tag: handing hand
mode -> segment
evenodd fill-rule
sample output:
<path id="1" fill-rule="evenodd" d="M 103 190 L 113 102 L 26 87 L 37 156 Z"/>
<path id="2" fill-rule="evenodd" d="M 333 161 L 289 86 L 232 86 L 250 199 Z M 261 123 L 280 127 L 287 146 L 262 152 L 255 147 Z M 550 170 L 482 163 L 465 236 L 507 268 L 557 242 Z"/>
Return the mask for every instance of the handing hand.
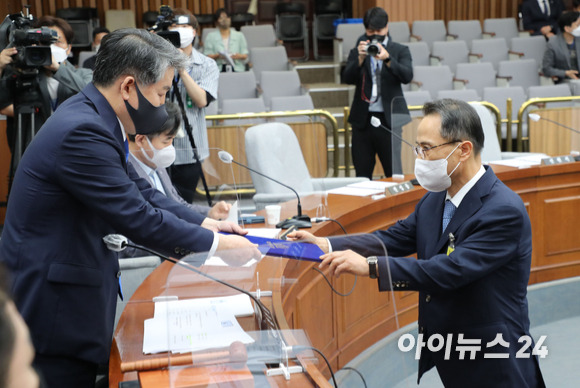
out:
<path id="1" fill-rule="evenodd" d="M 261 253 L 258 249 L 257 245 L 252 243 L 244 237 L 235 235 L 220 235 L 217 250 L 219 252 L 217 255 L 228 264 L 234 266 L 240 266 L 244 264 L 252 258 L 258 260 L 262 257 Z"/>
<path id="2" fill-rule="evenodd" d="M 299 230 L 289 233 L 287 236 L 287 240 L 292 241 L 296 241 L 309 243 L 317 245 L 324 252 L 329 252 L 328 240 L 325 238 L 319 238 L 308 232 Z"/>
<path id="3" fill-rule="evenodd" d="M 214 205 L 209 211 L 208 213 L 208 217 L 219 221 L 227 218 L 232 205 L 227 203 L 224 201 L 220 201 Z"/>
<path id="4" fill-rule="evenodd" d="M 322 262 L 319 266 L 320 269 L 324 269 L 327 265 L 330 270 L 330 275 L 338 277 L 343 273 L 349 273 L 362 276 L 369 276 L 369 266 L 366 260 L 367 259 L 351 250 L 347 250 L 345 251 L 339 251 L 326 254 L 320 257 Z"/>
<path id="5" fill-rule="evenodd" d="M 245 235 L 249 232 L 244 229 L 239 225 L 229 221 L 219 221 L 207 218 L 202 222 L 201 226 L 207 229 L 211 230 L 215 232 L 223 232 L 236 234 L 241 235 Z"/>

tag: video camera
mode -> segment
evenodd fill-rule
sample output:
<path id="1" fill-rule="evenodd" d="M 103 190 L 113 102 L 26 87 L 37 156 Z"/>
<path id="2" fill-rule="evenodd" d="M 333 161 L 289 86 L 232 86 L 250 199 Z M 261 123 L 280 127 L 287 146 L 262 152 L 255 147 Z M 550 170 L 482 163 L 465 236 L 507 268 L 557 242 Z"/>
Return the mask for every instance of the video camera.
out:
<path id="1" fill-rule="evenodd" d="M 13 66 L 17 69 L 23 70 L 48 66 L 52 63 L 52 55 L 50 45 L 58 40 L 57 32 L 47 27 L 32 28 L 33 17 L 28 13 L 28 6 L 25 6 L 26 16 L 21 13 L 8 15 L 0 26 L 0 51 L 9 47 L 16 47 L 18 52 L 13 59 Z"/>
<path id="2" fill-rule="evenodd" d="M 160 8 L 159 14 L 156 23 L 148 30 L 154 32 L 158 35 L 162 37 L 172 43 L 175 47 L 180 48 L 180 37 L 179 32 L 175 31 L 169 31 L 169 27 L 174 23 L 174 16 L 173 11 L 170 6 L 162 5 Z"/>

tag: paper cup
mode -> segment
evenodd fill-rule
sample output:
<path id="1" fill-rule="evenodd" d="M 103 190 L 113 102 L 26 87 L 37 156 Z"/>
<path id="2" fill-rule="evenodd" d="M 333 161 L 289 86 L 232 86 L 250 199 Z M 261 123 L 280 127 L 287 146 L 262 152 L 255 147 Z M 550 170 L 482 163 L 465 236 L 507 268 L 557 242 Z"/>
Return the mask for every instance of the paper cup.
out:
<path id="1" fill-rule="evenodd" d="M 270 225 L 274 225 L 280 222 L 281 206 L 279 205 L 269 205 L 265 207 L 267 217 L 267 223 Z"/>

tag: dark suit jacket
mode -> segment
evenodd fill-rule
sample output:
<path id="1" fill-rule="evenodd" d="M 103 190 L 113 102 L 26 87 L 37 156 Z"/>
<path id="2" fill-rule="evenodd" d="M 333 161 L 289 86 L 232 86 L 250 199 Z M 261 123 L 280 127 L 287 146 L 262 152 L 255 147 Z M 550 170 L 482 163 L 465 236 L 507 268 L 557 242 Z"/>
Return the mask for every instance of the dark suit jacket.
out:
<path id="1" fill-rule="evenodd" d="M 208 251 L 213 243 L 213 232 L 198 226 L 204 217 L 166 197 L 137 176 L 134 170 L 126 165 L 122 134 L 118 119 L 110 105 L 92 83 L 84 89 L 65 102 L 48 120 L 28 147 L 17 170 L 9 201 L 0 247 L 0 261 L 6 263 L 13 275 L 12 289 L 19 309 L 30 328 L 34 344 L 38 353 L 74 357 L 97 363 L 107 363 L 111 344 L 118 287 L 118 266 L 117 254 L 108 250 L 101 239 L 112 232 L 124 234 L 136 243 L 147 246 L 164 254 L 178 257 L 193 251 Z"/>
<path id="2" fill-rule="evenodd" d="M 428 193 L 420 200 L 411 216 L 385 231 L 379 231 L 370 235 L 330 238 L 333 250 L 353 249 L 367 255 L 379 255 L 379 290 L 419 290 L 419 327 L 426 343 L 429 335 L 440 334 L 446 339 L 448 334 L 453 334 L 451 360 L 444 360 L 444 350 L 434 353 L 423 347 L 421 354 L 418 378 L 435 365 L 445 387 L 544 387 L 536 356 L 529 359 L 514 357 L 523 345 L 517 342 L 522 335 L 529 335 L 528 305 L 526 296 L 531 264 L 531 227 L 528 215 L 520 197 L 498 180 L 490 167 L 464 198 L 443 234 L 441 223 L 446 192 Z M 481 339 L 481 349 L 475 360 L 459 360 L 455 349 L 460 332 L 470 339 Z M 494 340 L 498 332 L 509 345 L 509 350 L 500 346 L 486 348 L 486 344 Z M 509 353 L 509 359 L 484 359 L 482 354 L 492 352 L 505 353 Z M 455 249 L 448 257 L 449 233 L 455 236 Z M 388 266 L 382 243 L 387 248 L 389 257 Z M 417 252 L 418 259 L 404 257 Z"/>
<path id="3" fill-rule="evenodd" d="M 558 76 L 558 82 L 561 82 L 567 79 L 565 72 L 572 69 L 571 64 L 571 59 L 567 44 L 563 35 L 560 33 L 549 39 L 543 58 L 542 68 L 544 75 L 549 77 Z M 574 38 L 577 58 L 576 58 L 578 69 L 580 69 L 580 38 Z"/>
<path id="4" fill-rule="evenodd" d="M 521 10 L 524 30 L 532 30 L 534 35 L 541 35 L 540 29 L 544 26 L 551 25 L 553 33 L 557 33 L 559 30 L 557 21 L 559 17 L 564 10 L 564 6 L 561 0 L 548 0 L 550 11 L 549 16 L 543 13 L 537 0 L 527 0 L 522 3 Z"/>
<path id="5" fill-rule="evenodd" d="M 408 84 L 413 78 L 413 70 L 411 54 L 407 46 L 395 42 L 389 37 L 386 48 L 391 57 L 390 66 L 383 64 L 380 76 L 380 89 L 385 117 L 389 128 L 398 128 L 410 121 L 409 113 L 403 95 L 401 84 Z M 356 85 L 355 93 L 349 118 L 353 130 L 363 129 L 367 123 L 367 118 L 369 103 L 362 99 L 362 91 L 364 86 L 364 95 L 370 98 L 372 90 L 371 58 L 367 56 L 361 67 L 358 62 L 358 45 L 361 40 L 367 40 L 366 35 L 362 35 L 357 41 L 354 48 L 350 52 L 343 74 L 344 82 Z M 391 117 L 391 111 L 401 113 L 394 123 Z"/>

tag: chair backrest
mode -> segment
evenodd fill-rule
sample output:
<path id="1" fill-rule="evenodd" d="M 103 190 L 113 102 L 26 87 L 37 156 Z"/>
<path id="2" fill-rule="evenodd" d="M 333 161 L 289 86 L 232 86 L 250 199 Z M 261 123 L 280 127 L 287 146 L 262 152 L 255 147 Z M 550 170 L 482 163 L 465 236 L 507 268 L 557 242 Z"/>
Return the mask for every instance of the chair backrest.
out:
<path id="1" fill-rule="evenodd" d="M 298 192 L 313 192 L 313 187 L 307 167 L 297 138 L 291 127 L 284 123 L 275 122 L 249 127 L 245 134 L 245 145 L 247 162 L 249 167 L 258 171 L 267 176 L 278 177 L 285 183 Z M 250 172 L 255 189 L 257 193 L 288 193 L 288 189 L 276 183 L 257 174 Z"/>
<path id="2" fill-rule="evenodd" d="M 219 106 L 221 109 L 223 100 L 230 99 L 255 98 L 257 96 L 256 79 L 254 72 L 250 71 L 245 72 L 223 72 L 219 74 L 218 93 L 218 100 Z"/>
<path id="3" fill-rule="evenodd" d="M 502 117 L 506 117 L 507 113 L 507 99 L 511 97 L 512 103 L 512 121 L 517 119 L 518 112 L 521 106 L 526 100 L 526 95 L 524 89 L 520 86 L 511 86 L 509 87 L 488 87 L 484 88 L 483 99 L 495 105 L 499 108 Z M 516 124 L 512 124 L 512 140 L 517 137 L 516 129 Z M 502 137 L 505 138 L 507 133 L 505 123 L 502 127 Z"/>
<path id="4" fill-rule="evenodd" d="M 483 87 L 492 87 L 496 86 L 496 71 L 491 63 L 487 62 L 481 63 L 464 63 L 458 64 L 456 69 L 455 78 L 467 81 L 466 88 L 476 90 L 479 96 L 483 96 Z"/>
<path id="5" fill-rule="evenodd" d="M 425 90 L 418 90 L 414 91 L 403 91 L 403 96 L 404 94 L 405 101 L 408 106 L 423 106 L 425 103 L 433 100 L 431 95 L 429 91 Z M 411 117 L 422 117 L 422 110 L 411 110 L 410 113 Z"/>
<path id="6" fill-rule="evenodd" d="M 441 57 L 441 64 L 449 66 L 452 72 L 454 74 L 458 63 L 468 63 L 468 58 L 469 50 L 465 41 L 459 40 L 455 40 L 453 41 L 443 41 L 433 42 L 433 46 L 432 53 L 434 56 Z"/>
<path id="7" fill-rule="evenodd" d="M 341 13 L 323 13 L 321 14 L 315 14 L 313 24 L 313 39 L 329 40 L 334 39 L 335 33 L 334 20 L 341 18 Z"/>
<path id="8" fill-rule="evenodd" d="M 309 110 L 314 110 L 314 105 L 311 97 L 308 93 L 304 95 L 284 97 L 272 97 L 270 101 L 270 111 L 286 111 Z M 292 116 L 290 117 L 280 117 L 275 119 L 276 121 L 289 123 L 294 122 L 309 122 L 310 118 L 307 116 Z"/>
<path id="9" fill-rule="evenodd" d="M 278 47 L 256 48 L 251 49 L 252 69 L 255 75 L 257 83 L 261 85 L 261 75 L 263 71 L 284 71 L 288 70 L 289 63 L 285 47 L 283 46 L 276 46 Z"/>
<path id="10" fill-rule="evenodd" d="M 270 107 L 272 97 L 287 96 L 298 96 L 302 94 L 302 90 L 299 76 L 296 70 L 290 71 L 264 71 L 262 74 L 261 88 L 263 92 L 262 96 L 267 107 Z"/>
<path id="11" fill-rule="evenodd" d="M 544 53 L 546 49 L 546 42 L 545 38 L 541 35 L 537 36 L 521 37 L 516 37 L 511 39 L 511 50 L 515 52 L 521 53 L 525 54 L 519 59 L 535 59 L 540 68 L 542 63 Z"/>
<path id="12" fill-rule="evenodd" d="M 115 9 L 108 9 L 105 13 L 106 28 L 112 31 L 122 28 L 136 28 L 135 14 L 133 10 Z"/>
<path id="13" fill-rule="evenodd" d="M 393 41 L 400 43 L 406 42 L 410 42 L 410 30 L 409 25 L 407 21 L 392 21 L 388 23 L 388 32 Z"/>
<path id="14" fill-rule="evenodd" d="M 278 38 L 285 41 L 298 40 L 302 40 L 307 34 L 306 17 L 304 4 L 296 2 L 288 3 L 282 3 L 280 2 L 276 4 L 276 20 L 275 22 L 276 34 Z"/>
<path id="15" fill-rule="evenodd" d="M 240 29 L 246 39 L 249 50 L 256 47 L 275 47 L 277 44 L 277 40 L 273 25 L 269 24 L 265 24 L 261 25 L 250 25 L 242 26 Z"/>
<path id="16" fill-rule="evenodd" d="M 490 19 L 484 19 L 483 30 L 484 33 L 495 33 L 494 38 L 502 38 L 506 39 L 506 42 L 511 42 L 511 38 L 517 37 L 519 34 L 517 24 L 515 18 L 490 18 Z"/>
<path id="17" fill-rule="evenodd" d="M 456 36 L 456 39 L 466 41 L 468 48 L 471 48 L 472 41 L 475 39 L 482 39 L 482 29 L 481 24 L 479 20 L 450 20 L 447 25 L 448 34 L 451 35 Z"/>
<path id="18" fill-rule="evenodd" d="M 222 114 L 251 113 L 259 113 L 267 111 L 262 97 L 255 98 L 231 99 L 225 99 L 222 103 Z M 232 119 L 224 120 L 224 125 L 240 125 L 252 123 L 252 124 L 256 124 L 265 122 L 265 119 L 256 118 L 252 119 Z"/>
<path id="19" fill-rule="evenodd" d="M 465 101 L 465 102 L 480 101 L 481 99 L 477 92 L 473 89 L 464 89 L 460 90 L 442 90 L 438 91 L 437 95 L 437 99 L 450 98 Z"/>
<path id="20" fill-rule="evenodd" d="M 471 53 L 476 54 L 480 54 L 483 56 L 479 58 L 479 62 L 491 62 L 496 69 L 498 68 L 499 62 L 503 60 L 507 60 L 509 57 L 508 51 L 509 51 L 507 43 L 504 38 L 496 38 L 494 39 L 478 39 L 472 41 L 472 46 Z"/>
<path id="21" fill-rule="evenodd" d="M 443 20 L 414 20 L 412 28 L 412 34 L 428 44 L 430 49 L 432 48 L 432 43 L 435 41 L 442 41 L 446 40 L 447 31 Z"/>
<path id="22" fill-rule="evenodd" d="M 497 136 L 496 123 L 494 118 L 489 109 L 482 105 L 476 102 L 470 104 L 476 111 L 480 119 L 483 129 L 485 139 L 484 140 L 484 146 L 481 155 L 482 162 L 487 162 L 500 160 L 502 159 L 500 141 Z"/>
<path id="23" fill-rule="evenodd" d="M 528 92 L 528 98 L 555 97 L 564 97 L 571 96 L 571 91 L 569 85 L 564 83 L 564 84 L 549 85 L 537 86 L 533 86 L 529 87 Z M 572 106 L 572 102 L 550 102 L 552 103 L 547 103 L 546 107 L 551 108 L 568 107 Z"/>
<path id="24" fill-rule="evenodd" d="M 202 33 L 201 40 L 203 44 L 204 47 L 207 37 L 208 34 L 215 31 L 218 31 L 218 28 L 210 27 L 205 27 L 207 28 L 203 28 Z"/>
<path id="25" fill-rule="evenodd" d="M 448 66 L 442 65 L 444 66 L 414 66 L 414 80 L 422 83 L 419 89 L 429 91 L 432 96 L 436 95 L 438 90 L 448 90 L 453 89 L 453 76 Z"/>
<path id="26" fill-rule="evenodd" d="M 430 66 L 430 58 L 429 60 L 430 51 L 429 47 L 427 43 L 422 41 L 417 42 L 412 42 L 402 43 L 408 47 L 412 58 L 412 62 L 414 66 Z"/>
<path id="27" fill-rule="evenodd" d="M 342 55 L 341 61 L 346 61 L 348 57 L 350 50 L 354 48 L 358 38 L 365 33 L 364 25 L 361 23 L 342 23 L 337 25 L 336 34 L 336 38 L 341 39 L 341 43 L 343 56 Z"/>
<path id="28" fill-rule="evenodd" d="M 540 77 L 537 62 L 533 59 L 524 59 L 526 60 L 505 61 L 501 61 L 498 68 L 498 76 L 507 76 L 512 77 L 509 81 L 509 86 L 522 86 L 526 91 L 531 86 L 540 85 Z"/>
<path id="29" fill-rule="evenodd" d="M 82 68 L 85 61 L 89 58 L 97 54 L 96 53 L 95 51 L 81 51 L 80 53 L 79 51 L 78 67 L 81 68 Z"/>

